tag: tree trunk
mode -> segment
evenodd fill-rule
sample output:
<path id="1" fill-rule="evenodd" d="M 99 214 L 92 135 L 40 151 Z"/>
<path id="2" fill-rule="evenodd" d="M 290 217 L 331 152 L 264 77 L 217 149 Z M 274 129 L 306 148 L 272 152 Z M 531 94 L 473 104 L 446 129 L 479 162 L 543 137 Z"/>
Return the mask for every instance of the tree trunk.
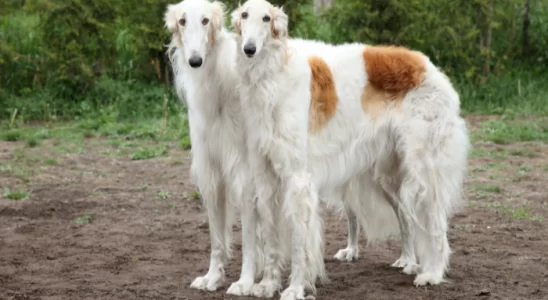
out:
<path id="1" fill-rule="evenodd" d="M 526 0 L 525 6 L 524 9 L 523 23 L 522 44 L 522 52 L 526 54 L 529 48 L 529 36 L 530 16 L 530 0 Z"/>
<path id="2" fill-rule="evenodd" d="M 491 53 L 492 31 L 492 24 L 494 8 L 494 0 L 490 0 L 489 3 L 486 21 L 487 29 L 485 41 L 486 61 L 485 60 L 484 71 L 485 75 L 488 75 L 490 72 L 490 64 Z"/>

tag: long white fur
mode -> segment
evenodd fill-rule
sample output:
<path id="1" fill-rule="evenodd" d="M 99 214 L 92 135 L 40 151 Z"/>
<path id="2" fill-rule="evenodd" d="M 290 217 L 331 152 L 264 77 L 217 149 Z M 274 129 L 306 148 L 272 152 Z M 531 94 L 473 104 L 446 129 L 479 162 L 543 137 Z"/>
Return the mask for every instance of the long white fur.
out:
<path id="1" fill-rule="evenodd" d="M 187 102 L 192 150 L 191 179 L 198 186 L 208 216 L 211 244 L 211 252 L 209 269 L 206 275 L 197 278 L 191 283 L 192 288 L 214 291 L 225 282 L 224 267 L 230 255 L 230 246 L 234 209 L 241 211 L 243 241 L 243 260 L 240 280 L 229 289 L 229 293 L 241 295 L 244 290 L 250 290 L 261 267 L 261 247 L 256 247 L 256 225 L 252 191 L 249 186 L 250 179 L 247 164 L 243 119 L 238 92 L 235 88 L 239 82 L 235 69 L 236 45 L 230 34 L 223 29 L 224 15 L 222 3 L 203 0 L 186 0 L 177 4 L 168 6 L 165 16 L 166 26 L 173 35 L 169 51 L 175 77 L 175 85 L 180 98 Z M 200 57 L 203 61 L 202 65 L 193 69 L 189 64 L 190 57 Z M 184 26 L 178 22 L 185 18 Z M 204 17 L 210 21 L 204 25 Z"/>
<path id="2" fill-rule="evenodd" d="M 446 77 L 423 55 L 426 71 L 422 85 L 406 93 L 400 110 L 389 110 L 383 115 L 374 119 L 361 108 L 361 94 L 369 79 L 364 67 L 363 52 L 365 45 L 351 44 L 323 48 L 321 56 L 328 64 L 333 74 L 339 101 L 337 112 L 324 129 L 317 134 L 307 134 L 308 112 L 310 101 L 310 70 L 307 64 L 307 55 L 289 47 L 285 35 L 287 31 L 287 16 L 264 0 L 249 0 L 233 14 L 233 22 L 239 26 L 237 65 L 242 81 L 241 96 L 244 107 L 248 149 L 258 195 L 257 209 L 260 215 L 268 215 L 280 208 L 275 191 L 280 188 L 286 195 L 282 205 L 292 227 L 292 269 L 290 286 L 281 294 L 283 300 L 304 299 L 304 288 L 313 288 L 316 276 L 323 277 L 321 222 L 318 218 L 316 190 L 325 195 L 337 190 L 350 191 L 350 197 L 344 192 L 345 205 L 356 214 L 366 229 L 380 230 L 382 221 L 388 226 L 399 223 L 404 239 L 404 251 L 395 265 L 410 267 L 407 271 L 417 273 L 415 285 L 436 284 L 442 282 L 448 266 L 450 251 L 447 238 L 447 220 L 461 204 L 461 189 L 466 169 L 467 151 L 469 147 L 468 133 L 464 122 L 459 115 L 459 98 Z M 280 241 L 276 227 L 282 223 L 264 223 L 266 243 L 272 238 L 276 243 L 266 244 L 265 255 L 273 254 L 274 259 L 280 256 L 275 248 Z M 372 211 L 364 210 L 368 203 L 379 204 L 390 202 L 396 212 L 386 210 L 380 223 L 367 224 L 369 216 L 375 216 L 375 207 Z M 360 197 L 352 196 L 353 186 L 362 184 L 375 189 L 374 199 L 381 198 L 385 201 L 362 201 Z M 270 25 L 263 23 L 263 16 L 274 12 L 274 28 L 280 35 L 272 35 Z M 244 54 L 244 45 L 250 42 L 256 45 L 257 51 L 251 59 Z M 278 272 L 277 263 L 266 262 L 265 274 Z M 271 287 L 274 276 L 262 282 Z M 241 12 L 249 13 L 246 19 L 242 19 Z"/>

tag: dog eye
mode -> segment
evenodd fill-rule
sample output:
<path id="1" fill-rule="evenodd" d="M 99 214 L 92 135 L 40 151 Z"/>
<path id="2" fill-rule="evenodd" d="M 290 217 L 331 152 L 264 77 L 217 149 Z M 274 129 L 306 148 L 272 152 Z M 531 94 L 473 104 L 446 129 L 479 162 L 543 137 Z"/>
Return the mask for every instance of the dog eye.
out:
<path id="1" fill-rule="evenodd" d="M 181 26 L 185 26 L 186 22 L 186 19 L 182 18 L 184 19 L 180 19 L 179 22 L 179 23 Z"/>
<path id="2" fill-rule="evenodd" d="M 209 19 L 208 18 L 204 18 L 202 21 L 202 23 L 204 26 L 208 24 L 209 23 Z"/>
<path id="3" fill-rule="evenodd" d="M 247 12 L 243 12 L 241 15 L 242 19 L 247 19 L 248 15 L 248 13 Z"/>
<path id="4" fill-rule="evenodd" d="M 263 17 L 263 21 L 265 22 L 269 22 L 271 20 L 270 16 L 267 15 Z"/>

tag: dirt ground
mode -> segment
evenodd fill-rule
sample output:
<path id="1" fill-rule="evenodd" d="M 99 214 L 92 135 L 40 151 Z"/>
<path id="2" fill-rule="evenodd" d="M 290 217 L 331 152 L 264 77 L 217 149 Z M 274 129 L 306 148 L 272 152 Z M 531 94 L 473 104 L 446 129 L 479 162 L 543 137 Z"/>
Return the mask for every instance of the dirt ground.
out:
<path id="1" fill-rule="evenodd" d="M 239 223 L 236 227 L 235 256 L 227 267 L 228 284 L 218 292 L 202 292 L 188 288 L 194 277 L 204 274 L 208 266 L 209 242 L 206 215 L 198 200 L 193 198 L 194 188 L 188 182 L 189 153 L 173 149 L 165 157 L 136 161 L 110 153 L 114 146 L 95 138 L 85 140 L 81 152 L 61 154 L 55 150 L 58 146 L 47 142 L 38 148 L 28 148 L 21 142 L 0 142 L 0 161 L 4 167 L 0 173 L 0 188 L 26 187 L 32 190 L 29 199 L 14 201 L 0 195 L 0 299 L 248 299 L 225 295 L 229 284 L 239 276 L 241 251 Z M 398 242 L 367 248 L 362 237 L 359 260 L 351 263 L 341 263 L 331 258 L 346 242 L 346 220 L 326 211 L 326 265 L 331 282 L 318 288 L 317 299 L 548 299 L 548 146 L 533 142 L 501 146 L 487 143 L 476 143 L 477 152 L 470 160 L 470 175 L 465 186 L 468 205 L 463 212 L 453 218 L 449 234 L 450 244 L 453 250 L 449 283 L 434 287 L 415 288 L 412 278 L 388 266 L 398 258 L 400 246 Z"/>

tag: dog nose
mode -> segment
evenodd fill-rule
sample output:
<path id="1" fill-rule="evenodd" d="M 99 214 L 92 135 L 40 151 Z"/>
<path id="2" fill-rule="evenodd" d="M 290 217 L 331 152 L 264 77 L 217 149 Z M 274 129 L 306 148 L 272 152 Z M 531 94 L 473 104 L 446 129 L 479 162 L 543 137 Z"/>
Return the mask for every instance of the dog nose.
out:
<path id="1" fill-rule="evenodd" d="M 196 56 L 192 56 L 189 60 L 189 65 L 194 68 L 197 68 L 201 66 L 203 61 L 201 57 Z"/>
<path id="2" fill-rule="evenodd" d="M 255 54 L 256 50 L 256 46 L 253 44 L 249 43 L 245 45 L 244 46 L 244 53 L 249 57 L 253 56 Z"/>

